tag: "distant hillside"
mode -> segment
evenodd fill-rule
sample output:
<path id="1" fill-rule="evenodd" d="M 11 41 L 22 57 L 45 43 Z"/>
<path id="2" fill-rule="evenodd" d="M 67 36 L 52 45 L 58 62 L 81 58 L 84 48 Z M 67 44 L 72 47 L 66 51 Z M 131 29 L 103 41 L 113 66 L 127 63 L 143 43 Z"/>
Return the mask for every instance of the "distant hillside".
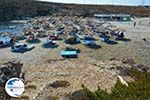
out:
<path id="1" fill-rule="evenodd" d="M 103 5 L 85 5 L 69 4 L 53 3 L 43 2 L 32 0 L 0 0 L 0 21 L 7 21 L 15 19 L 23 19 L 27 17 L 31 17 L 40 16 L 50 15 L 56 13 L 62 15 L 68 15 L 89 16 L 93 16 L 94 13 L 125 13 L 140 17 L 145 16 L 149 16 L 150 14 L 150 9 L 142 7 L 121 6 Z"/>
<path id="2" fill-rule="evenodd" d="M 95 13 L 111 13 L 109 14 L 115 13 L 119 14 L 122 13 L 126 14 L 130 14 L 134 16 L 140 17 L 149 16 L 150 14 L 150 9 L 138 6 L 122 6 L 106 5 L 64 5 L 64 9 L 65 7 L 68 11 L 68 13 L 71 9 L 73 13 L 82 12 L 83 14 L 86 13 L 90 15 L 93 15 Z"/>
<path id="3" fill-rule="evenodd" d="M 53 13 L 54 12 L 52 11 L 57 12 L 53 10 L 56 10 L 50 6 L 52 5 L 47 5 L 46 3 L 38 2 L 37 2 L 33 0 L 0 0 L 0 21 L 9 21 L 15 19 L 23 19 L 27 17 L 43 16 Z"/>

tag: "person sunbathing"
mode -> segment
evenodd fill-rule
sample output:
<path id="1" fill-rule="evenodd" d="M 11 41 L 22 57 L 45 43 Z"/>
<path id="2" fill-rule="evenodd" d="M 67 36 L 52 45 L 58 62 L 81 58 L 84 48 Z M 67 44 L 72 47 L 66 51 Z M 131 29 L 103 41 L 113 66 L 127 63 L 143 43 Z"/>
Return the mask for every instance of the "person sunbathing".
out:
<path id="1" fill-rule="evenodd" d="M 115 39 L 120 40 L 124 39 L 124 34 L 125 33 L 121 32 L 117 35 L 117 38 Z"/>
<path id="2" fill-rule="evenodd" d="M 124 38 L 124 33 L 122 31 L 120 34 L 121 39 L 122 38 Z"/>
<path id="3" fill-rule="evenodd" d="M 0 46 L 3 46 L 4 45 L 3 41 L 0 41 Z"/>

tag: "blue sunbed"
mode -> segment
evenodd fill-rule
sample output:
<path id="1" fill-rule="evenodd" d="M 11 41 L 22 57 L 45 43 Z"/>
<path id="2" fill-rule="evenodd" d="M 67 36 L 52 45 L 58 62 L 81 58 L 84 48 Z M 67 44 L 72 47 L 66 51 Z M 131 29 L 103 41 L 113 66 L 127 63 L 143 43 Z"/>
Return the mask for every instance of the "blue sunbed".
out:
<path id="1" fill-rule="evenodd" d="M 83 40 L 83 44 L 88 45 L 95 45 L 97 43 L 93 40 Z"/>
<path id="2" fill-rule="evenodd" d="M 101 35 L 100 38 L 101 41 L 105 42 L 109 41 L 109 37 L 104 35 Z"/>
<path id="3" fill-rule="evenodd" d="M 76 58 L 78 55 L 76 51 L 61 51 L 60 55 L 63 57 L 70 58 Z"/>

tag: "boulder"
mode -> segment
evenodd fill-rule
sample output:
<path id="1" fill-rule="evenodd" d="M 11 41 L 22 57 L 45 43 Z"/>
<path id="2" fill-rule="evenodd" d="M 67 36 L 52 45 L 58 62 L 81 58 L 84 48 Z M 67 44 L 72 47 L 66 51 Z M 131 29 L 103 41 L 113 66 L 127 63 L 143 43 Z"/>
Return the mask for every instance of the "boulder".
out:
<path id="1" fill-rule="evenodd" d="M 133 67 L 142 72 L 149 72 L 149 68 L 144 66 L 145 65 L 139 64 L 138 64 Z"/>
<path id="2" fill-rule="evenodd" d="M 22 78 L 21 76 L 22 74 L 22 69 L 23 63 L 20 63 L 22 62 L 15 60 L 17 59 L 13 59 L 9 61 L 10 62 L 5 63 L 2 65 L 0 65 L 0 97 L 1 97 L 5 98 L 5 97 L 1 95 L 6 93 L 4 92 L 6 91 L 3 91 L 5 87 L 5 83 L 8 82 L 6 81 L 13 77 Z M 1 100 L 1 98 L 0 99 Z"/>
<path id="3" fill-rule="evenodd" d="M 71 84 L 67 81 L 63 80 L 58 80 L 60 81 L 57 80 L 53 82 L 51 82 L 50 81 L 49 86 L 54 88 L 65 87 L 69 86 Z"/>

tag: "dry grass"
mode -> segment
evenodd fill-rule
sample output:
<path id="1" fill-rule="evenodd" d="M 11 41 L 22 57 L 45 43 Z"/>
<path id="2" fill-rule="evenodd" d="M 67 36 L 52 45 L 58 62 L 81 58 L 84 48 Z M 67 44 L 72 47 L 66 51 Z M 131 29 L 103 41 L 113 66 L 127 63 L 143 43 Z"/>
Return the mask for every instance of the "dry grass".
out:
<path id="1" fill-rule="evenodd" d="M 37 89 L 37 86 L 35 85 L 29 85 L 25 88 L 30 89 Z"/>

